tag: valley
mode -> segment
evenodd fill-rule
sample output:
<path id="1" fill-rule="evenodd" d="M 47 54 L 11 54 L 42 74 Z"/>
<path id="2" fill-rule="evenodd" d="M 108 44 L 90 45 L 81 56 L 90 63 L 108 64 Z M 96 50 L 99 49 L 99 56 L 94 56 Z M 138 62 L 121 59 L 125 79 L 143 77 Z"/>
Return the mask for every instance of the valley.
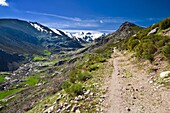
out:
<path id="1" fill-rule="evenodd" d="M 169 98 L 170 94 L 169 89 L 170 81 L 169 76 L 169 63 L 170 47 L 169 45 L 170 37 L 169 33 L 170 29 L 170 18 L 166 18 L 160 22 L 150 26 L 151 27 L 144 28 L 129 22 L 125 22 L 115 31 L 106 35 L 101 35 L 97 38 L 93 38 L 92 34 L 88 33 L 85 34 L 81 33 L 82 37 L 72 37 L 63 31 L 49 28 L 36 22 L 31 22 L 13 19 L 4 19 L 0 20 L 0 49 L 1 47 L 0 56 L 0 112 L 5 113 L 53 113 L 114 113 L 124 113 L 128 112 L 137 113 L 156 113 L 168 113 L 170 102 Z M 160 75 L 163 71 L 168 74 Z"/>

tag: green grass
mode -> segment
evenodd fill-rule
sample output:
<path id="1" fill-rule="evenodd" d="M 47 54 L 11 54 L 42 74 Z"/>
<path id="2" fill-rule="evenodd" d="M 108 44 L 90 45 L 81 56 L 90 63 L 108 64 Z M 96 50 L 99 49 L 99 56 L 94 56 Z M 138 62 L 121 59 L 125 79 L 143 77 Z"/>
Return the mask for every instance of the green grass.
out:
<path id="1" fill-rule="evenodd" d="M 45 53 L 43 54 L 47 56 L 51 55 L 51 52 L 47 50 L 42 51 Z"/>
<path id="2" fill-rule="evenodd" d="M 2 83 L 6 80 L 5 79 L 4 75 L 0 75 L 0 83 Z"/>
<path id="3" fill-rule="evenodd" d="M 27 81 L 22 83 L 23 84 L 27 84 L 31 86 L 33 86 L 37 84 L 39 80 L 40 79 L 36 76 L 30 76 L 25 79 Z"/>
<path id="4" fill-rule="evenodd" d="M 46 59 L 42 56 L 35 56 L 33 59 L 33 61 L 37 62 L 35 61 L 42 61 Z"/>
<path id="5" fill-rule="evenodd" d="M 24 89 L 22 88 L 17 88 L 19 89 L 15 89 L 7 91 L 1 91 L 0 94 L 0 100 L 5 98 L 6 97 L 16 93 Z"/>
<path id="6" fill-rule="evenodd" d="M 100 65 L 98 64 L 94 64 L 89 67 L 90 69 L 90 71 L 92 71 L 96 70 L 100 68 Z"/>

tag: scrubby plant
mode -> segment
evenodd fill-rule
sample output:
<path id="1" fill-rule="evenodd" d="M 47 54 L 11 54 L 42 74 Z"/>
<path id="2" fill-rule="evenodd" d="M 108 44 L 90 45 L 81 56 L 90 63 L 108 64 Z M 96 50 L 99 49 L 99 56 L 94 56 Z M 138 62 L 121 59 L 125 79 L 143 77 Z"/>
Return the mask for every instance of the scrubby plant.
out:
<path id="1" fill-rule="evenodd" d="M 43 54 L 47 56 L 51 55 L 51 52 L 47 50 L 42 51 L 45 53 Z"/>
<path id="2" fill-rule="evenodd" d="M 6 80 L 5 79 L 4 75 L 0 75 L 0 83 L 2 83 Z"/>
<path id="3" fill-rule="evenodd" d="M 139 43 L 140 42 L 136 39 L 129 41 L 128 48 L 129 46 L 130 50 L 133 50 L 135 46 L 137 46 Z"/>
<path id="4" fill-rule="evenodd" d="M 75 95 L 79 95 L 82 94 L 83 90 L 83 86 L 82 83 L 76 83 L 72 85 L 71 85 L 69 89 L 68 88 L 68 93 L 73 96 Z"/>
<path id="5" fill-rule="evenodd" d="M 77 75 L 81 73 L 80 70 L 76 69 L 74 70 L 73 70 L 69 77 L 69 80 L 71 83 L 75 83 L 78 79 L 77 80 Z"/>
<path id="6" fill-rule="evenodd" d="M 99 64 L 94 64 L 90 66 L 89 69 L 91 71 L 95 71 L 93 70 L 99 69 L 100 65 L 99 67 Z"/>
<path id="7" fill-rule="evenodd" d="M 46 59 L 42 56 L 35 56 L 33 59 L 33 61 L 37 62 L 38 61 L 42 61 Z"/>
<path id="8" fill-rule="evenodd" d="M 168 18 L 164 19 L 166 20 L 161 21 L 159 25 L 161 30 L 162 30 L 166 29 L 170 27 L 170 17 Z"/>
<path id="9" fill-rule="evenodd" d="M 67 80 L 63 82 L 62 85 L 62 89 L 67 90 L 71 85 L 71 83 Z"/>
<path id="10" fill-rule="evenodd" d="M 168 43 L 162 48 L 162 52 L 165 57 L 170 61 L 170 42 Z"/>
<path id="11" fill-rule="evenodd" d="M 91 78 L 92 78 L 92 76 L 90 72 L 89 71 L 85 71 L 85 72 L 78 74 L 77 77 L 79 81 L 86 81 Z"/>
<path id="12" fill-rule="evenodd" d="M 62 85 L 62 89 L 64 89 L 68 94 L 72 96 L 76 96 L 82 94 L 83 90 L 83 84 L 79 82 L 80 83 L 75 83 L 73 84 L 68 81 L 65 81 Z"/>

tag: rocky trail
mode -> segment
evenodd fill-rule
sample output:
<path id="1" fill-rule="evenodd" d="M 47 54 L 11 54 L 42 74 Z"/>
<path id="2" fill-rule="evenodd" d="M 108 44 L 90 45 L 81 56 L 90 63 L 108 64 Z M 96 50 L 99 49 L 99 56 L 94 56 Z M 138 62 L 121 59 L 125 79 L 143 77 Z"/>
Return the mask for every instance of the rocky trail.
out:
<path id="1" fill-rule="evenodd" d="M 108 88 L 108 90 L 106 94 L 106 98 L 104 102 L 105 107 L 107 108 L 103 111 L 106 113 L 169 113 L 170 109 L 170 90 L 166 87 L 162 87 L 162 85 L 157 84 L 150 80 L 154 77 L 151 77 L 155 75 L 151 75 L 145 70 L 150 67 L 145 67 L 146 69 L 143 68 L 138 65 L 138 62 L 134 62 L 134 59 L 130 57 L 131 56 L 127 54 L 123 54 L 119 52 L 117 52 L 112 55 L 112 57 L 109 61 L 114 67 L 114 69 L 112 75 L 108 77 L 106 77 L 106 88 Z M 158 73 L 153 73 L 156 74 Z"/>

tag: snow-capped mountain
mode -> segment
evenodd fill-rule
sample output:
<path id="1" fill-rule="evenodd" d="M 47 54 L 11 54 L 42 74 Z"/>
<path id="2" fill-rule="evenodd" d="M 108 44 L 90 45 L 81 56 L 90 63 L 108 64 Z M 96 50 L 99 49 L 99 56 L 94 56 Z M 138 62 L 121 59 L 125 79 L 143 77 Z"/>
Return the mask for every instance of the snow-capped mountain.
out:
<path id="1" fill-rule="evenodd" d="M 32 26 L 39 31 L 43 33 L 48 34 L 52 36 L 59 37 L 57 36 L 62 36 L 70 38 L 80 42 L 81 43 L 88 43 L 93 41 L 98 38 L 102 37 L 106 35 L 106 33 L 95 31 L 79 30 L 74 31 L 76 30 L 69 31 L 71 30 L 67 31 L 68 30 L 62 30 L 51 28 L 46 27 L 38 23 L 34 22 L 30 22 L 31 26 Z"/>
<path id="2" fill-rule="evenodd" d="M 77 40 L 82 43 L 86 43 L 91 42 L 98 38 L 102 37 L 106 35 L 106 33 L 99 32 L 95 31 L 88 31 L 84 30 L 86 31 L 81 31 L 73 32 L 69 31 L 71 32 L 67 31 L 64 31 L 64 32 L 68 37 L 73 38 Z"/>
<path id="3" fill-rule="evenodd" d="M 47 34 L 51 36 L 62 36 L 59 32 L 58 33 L 56 29 L 51 29 L 36 22 L 29 22 L 31 26 L 32 26 L 40 32 Z"/>

